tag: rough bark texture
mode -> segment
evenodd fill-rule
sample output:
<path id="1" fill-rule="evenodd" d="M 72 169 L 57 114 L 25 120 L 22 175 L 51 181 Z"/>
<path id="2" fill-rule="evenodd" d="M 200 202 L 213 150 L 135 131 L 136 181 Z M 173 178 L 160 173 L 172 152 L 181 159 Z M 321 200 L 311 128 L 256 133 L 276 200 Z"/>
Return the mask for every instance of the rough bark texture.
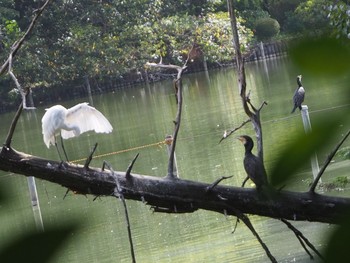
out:
<path id="1" fill-rule="evenodd" d="M 59 184 L 81 194 L 102 195 L 102 196 L 117 195 L 116 187 L 118 182 L 125 198 L 141 201 L 154 207 L 155 211 L 172 213 L 191 212 L 201 209 L 231 215 L 242 213 L 254 214 L 274 218 L 281 218 L 298 221 L 303 220 L 330 223 L 338 223 L 341 219 L 350 209 L 350 198 L 341 198 L 316 194 L 282 191 L 258 193 L 255 189 L 229 186 L 214 185 L 181 179 L 170 179 L 134 174 L 126 178 L 124 172 L 115 172 L 94 168 L 85 169 L 83 166 L 52 161 L 29 155 L 3 147 L 0 156 L 0 170 L 31 176 Z"/>

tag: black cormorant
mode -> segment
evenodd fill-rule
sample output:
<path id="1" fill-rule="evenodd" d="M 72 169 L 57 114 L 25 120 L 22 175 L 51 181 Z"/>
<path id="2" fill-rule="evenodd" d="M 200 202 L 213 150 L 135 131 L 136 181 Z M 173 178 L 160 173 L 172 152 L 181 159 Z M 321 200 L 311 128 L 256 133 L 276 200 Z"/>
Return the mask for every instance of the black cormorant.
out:
<path id="1" fill-rule="evenodd" d="M 253 148 L 254 144 L 252 138 L 246 135 L 241 135 L 238 139 L 243 143 L 245 148 L 244 167 L 246 172 L 248 176 L 255 184 L 258 190 L 259 189 L 264 185 L 267 185 L 267 175 L 263 164 L 260 158 L 256 156 L 251 152 Z"/>
<path id="2" fill-rule="evenodd" d="M 298 77 L 297 75 L 297 80 L 298 86 L 294 94 L 293 99 L 294 106 L 292 111 L 290 112 L 293 113 L 294 113 L 296 109 L 297 108 L 302 109 L 302 106 L 301 106 L 304 100 L 305 96 L 305 90 L 302 85 L 301 80 L 302 76 L 300 74 Z"/>

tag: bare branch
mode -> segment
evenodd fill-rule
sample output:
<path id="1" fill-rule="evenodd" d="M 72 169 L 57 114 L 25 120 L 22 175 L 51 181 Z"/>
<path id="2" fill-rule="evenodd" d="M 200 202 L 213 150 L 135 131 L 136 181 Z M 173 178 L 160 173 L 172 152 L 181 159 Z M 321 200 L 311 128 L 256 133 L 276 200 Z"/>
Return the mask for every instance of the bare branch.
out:
<path id="1" fill-rule="evenodd" d="M 11 123 L 10 128 L 5 141 L 4 146 L 1 151 L 8 150 L 11 148 L 11 143 L 14 132 L 19 118 L 23 109 L 23 101 L 19 106 L 17 111 Z"/>
<path id="2" fill-rule="evenodd" d="M 86 160 L 85 165 L 84 163 L 84 168 L 87 169 L 88 169 L 89 166 L 93 157 L 93 155 L 96 150 L 98 144 L 96 142 L 90 153 L 87 159 Z"/>
<path id="3" fill-rule="evenodd" d="M 249 119 L 243 122 L 242 123 L 241 125 L 237 127 L 232 129 L 233 130 L 231 130 L 227 132 L 226 130 L 223 136 L 220 140 L 219 143 L 222 143 L 220 142 L 227 138 L 235 132 L 240 129 L 245 125 L 250 122 L 251 122 L 251 119 Z"/>
<path id="4" fill-rule="evenodd" d="M 342 144 L 343 144 L 350 134 L 350 129 L 345 136 L 343 138 L 336 146 L 333 151 L 329 154 L 324 164 L 318 173 L 316 177 L 309 190 L 309 192 L 315 193 L 315 189 L 321 177 L 328 166 L 336 153 Z"/>
<path id="5" fill-rule="evenodd" d="M 249 176 L 247 176 L 243 181 L 241 187 L 244 187 L 246 182 L 249 180 Z"/>
<path id="6" fill-rule="evenodd" d="M 324 260 L 323 256 L 321 254 L 309 241 L 302 233 L 289 222 L 285 219 L 281 218 L 280 221 L 287 225 L 288 228 L 292 230 L 298 239 L 302 246 L 309 255 L 312 260 L 313 258 L 313 257 L 308 250 L 305 245 L 305 243 L 323 260 Z"/>
<path id="7" fill-rule="evenodd" d="M 130 178 L 131 174 L 130 174 L 133 167 L 139 155 L 139 153 L 137 153 L 137 154 L 132 161 L 128 167 L 126 173 L 126 178 Z"/>
<path id="8" fill-rule="evenodd" d="M 217 179 L 214 183 L 209 186 L 208 186 L 206 190 L 209 192 L 210 191 L 215 187 L 222 181 L 233 177 L 233 176 L 224 176 L 222 177 Z"/>
<path id="9" fill-rule="evenodd" d="M 26 90 L 22 88 L 18 80 L 14 74 L 12 70 L 12 62 L 13 56 L 12 58 L 12 53 L 10 53 L 9 58 L 8 73 L 14 82 L 18 91 L 20 92 L 22 99 L 23 109 L 35 109 L 35 107 L 27 107 L 26 100 L 26 96 L 30 93 L 30 89 L 29 88 Z"/>
<path id="10" fill-rule="evenodd" d="M 175 149 L 177 140 L 177 136 L 179 131 L 181 122 L 183 94 L 182 93 L 182 75 L 184 71 L 187 67 L 187 63 L 189 62 L 190 54 L 192 50 L 195 46 L 193 45 L 189 53 L 186 61 L 182 67 L 175 65 L 170 64 L 168 65 L 153 63 L 147 62 L 146 65 L 152 67 L 171 69 L 173 69 L 177 70 L 177 77 L 174 81 L 174 85 L 176 94 L 177 106 L 178 106 L 176 118 L 174 122 L 175 126 L 169 159 L 168 165 L 168 169 L 167 178 L 170 179 L 178 179 L 178 178 L 174 172 L 175 158 Z"/>
<path id="11" fill-rule="evenodd" d="M 254 228 L 251 222 L 247 216 L 245 214 L 242 218 L 241 216 L 240 218 L 250 230 L 257 239 L 265 251 L 265 252 L 271 261 L 271 262 L 275 262 L 277 263 L 277 261 L 271 253 L 266 245 L 262 240 Z"/>
<path id="12" fill-rule="evenodd" d="M 245 73 L 244 60 L 240 48 L 240 43 L 238 34 L 237 21 L 235 11 L 233 4 L 233 0 L 227 0 L 230 17 L 231 25 L 233 36 L 235 52 L 235 56 L 237 65 L 238 80 L 239 88 L 239 92 L 244 110 L 246 114 L 250 119 L 253 125 L 256 134 L 257 142 L 257 148 L 258 156 L 263 163 L 263 148 L 262 131 L 261 127 L 259 111 L 251 104 L 250 99 L 250 93 L 247 97 L 246 90 L 246 78 Z M 253 111 L 251 111 L 249 107 L 250 105 Z"/>
<path id="13" fill-rule="evenodd" d="M 274 257 L 271 253 L 266 245 L 262 240 L 259 235 L 256 231 L 251 222 L 249 218 L 243 213 L 239 210 L 231 206 L 227 206 L 228 209 L 233 211 L 233 212 L 237 218 L 244 222 L 244 223 L 256 238 L 263 248 L 265 252 L 271 261 L 271 262 L 275 263 L 275 262 L 277 263 L 276 259 Z"/>
<path id="14" fill-rule="evenodd" d="M 108 166 L 107 167 L 111 172 L 115 179 L 116 184 L 114 196 L 119 198 L 121 200 L 124 207 L 124 211 L 126 220 L 127 227 L 129 240 L 131 253 L 132 258 L 132 262 L 135 263 L 136 261 L 133 243 L 131 229 L 130 223 L 127 206 L 126 203 L 122 188 L 121 187 L 117 176 L 115 176 L 115 173 L 113 169 L 110 164 L 105 161 L 104 162 L 104 166 Z"/>

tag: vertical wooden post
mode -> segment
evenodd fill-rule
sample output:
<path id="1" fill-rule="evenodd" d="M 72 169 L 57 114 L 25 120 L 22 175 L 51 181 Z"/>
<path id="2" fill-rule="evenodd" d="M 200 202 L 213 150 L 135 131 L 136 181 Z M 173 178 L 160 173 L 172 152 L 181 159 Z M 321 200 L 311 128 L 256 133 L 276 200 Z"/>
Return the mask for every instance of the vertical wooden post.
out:
<path id="1" fill-rule="evenodd" d="M 309 116 L 308 107 L 307 105 L 302 105 L 301 116 L 302 114 L 302 119 L 304 127 L 305 133 L 307 133 L 311 132 L 312 128 L 311 129 L 311 124 Z M 314 179 L 316 178 L 319 172 L 319 167 L 318 160 L 316 152 L 315 152 L 313 156 L 311 158 L 311 163 L 312 171 Z M 320 181 L 321 183 L 321 178 Z"/>
<path id="2" fill-rule="evenodd" d="M 173 137 L 171 135 L 167 135 L 165 138 L 165 142 L 167 149 L 168 156 L 170 157 L 171 153 L 171 145 L 173 141 Z M 177 161 L 175 152 L 174 152 L 173 173 L 174 177 L 179 178 L 179 175 L 177 167 Z"/>
<path id="3" fill-rule="evenodd" d="M 27 178 L 27 179 L 29 190 L 31 200 L 32 208 L 34 215 L 35 222 L 37 230 L 41 232 L 45 231 L 44 230 L 43 222 L 40 208 L 38 196 L 36 187 L 35 178 L 31 176 Z"/>
<path id="4" fill-rule="evenodd" d="M 265 56 L 264 45 L 262 41 L 260 43 L 261 57 L 262 60 L 265 60 L 266 57 Z"/>

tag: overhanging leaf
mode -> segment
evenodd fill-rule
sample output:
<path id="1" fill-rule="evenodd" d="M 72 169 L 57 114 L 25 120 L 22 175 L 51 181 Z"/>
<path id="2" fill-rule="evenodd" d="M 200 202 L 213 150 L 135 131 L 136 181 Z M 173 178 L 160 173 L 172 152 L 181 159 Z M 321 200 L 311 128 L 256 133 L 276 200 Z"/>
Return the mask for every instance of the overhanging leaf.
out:
<path id="1" fill-rule="evenodd" d="M 25 233 L 4 246 L 5 247 L 0 248 L 0 262 L 4 263 L 19 262 L 37 262 L 35 263 L 48 262 L 62 247 L 62 246 L 72 232 L 77 229 L 76 225 L 71 224 L 68 225 L 46 229 L 45 232 L 33 232 Z"/>
<path id="2" fill-rule="evenodd" d="M 350 223 L 349 225 L 350 216 L 348 215 L 343 219 L 344 223 L 339 226 L 334 230 L 329 239 L 327 245 L 328 243 L 325 253 L 325 262 L 329 263 L 336 262 L 348 262 L 349 254 L 348 252 L 350 240 Z"/>
<path id="3" fill-rule="evenodd" d="M 325 146 L 334 138 L 334 134 L 336 130 L 339 126 L 341 122 L 341 117 L 332 116 L 325 116 L 325 120 L 320 123 L 315 124 L 312 132 L 307 134 L 303 133 L 295 137 L 292 141 L 282 152 L 277 161 L 270 174 L 270 181 L 272 185 L 276 186 L 280 186 L 283 184 L 305 164 L 309 162 L 312 155 L 316 152 L 321 149 Z"/>
<path id="4" fill-rule="evenodd" d="M 295 44 L 290 50 L 290 55 L 292 60 L 299 68 L 301 72 L 324 76 L 331 76 L 333 77 L 338 76 L 350 71 L 350 56 L 349 41 L 344 39 L 345 43 L 338 39 L 323 37 L 325 38 L 306 38 Z"/>

